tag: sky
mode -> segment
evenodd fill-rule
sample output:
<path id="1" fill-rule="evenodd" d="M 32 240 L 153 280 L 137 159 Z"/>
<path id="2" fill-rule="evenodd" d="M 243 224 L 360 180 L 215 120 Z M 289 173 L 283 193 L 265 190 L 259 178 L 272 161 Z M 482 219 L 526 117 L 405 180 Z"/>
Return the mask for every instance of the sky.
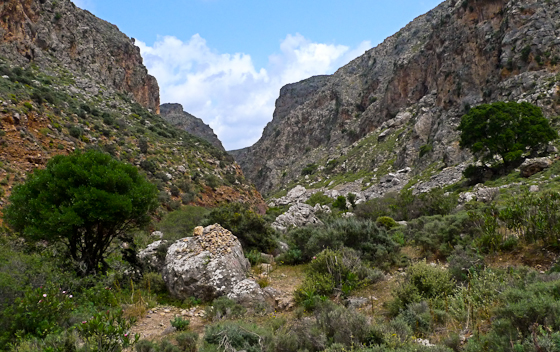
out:
<path id="1" fill-rule="evenodd" d="M 160 89 L 161 103 L 180 103 L 186 111 L 198 117 L 211 126 L 228 151 L 253 145 L 260 137 L 264 126 L 272 119 L 275 101 L 282 86 L 317 75 L 330 74 L 397 32 L 416 17 L 437 6 L 442 0 L 234 0 L 74 0 L 76 5 L 117 26 L 122 32 L 135 39 L 150 74 L 157 78 Z"/>

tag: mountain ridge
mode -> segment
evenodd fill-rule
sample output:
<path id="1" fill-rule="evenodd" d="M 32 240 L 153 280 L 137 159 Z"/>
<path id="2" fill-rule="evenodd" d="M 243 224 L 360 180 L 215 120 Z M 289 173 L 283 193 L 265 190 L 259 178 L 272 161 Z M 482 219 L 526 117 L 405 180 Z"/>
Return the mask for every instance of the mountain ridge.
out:
<path id="1" fill-rule="evenodd" d="M 298 184 L 314 187 L 330 187 L 361 179 L 364 189 L 379 182 L 381 178 L 391 172 L 410 167 L 414 178 L 425 178 L 434 170 L 458 165 L 472 159 L 471 155 L 459 147 L 456 126 L 468 107 L 499 100 L 524 100 L 538 104 L 549 118 L 560 113 L 559 91 L 560 25 L 557 17 L 560 1 L 541 2 L 530 0 L 518 2 L 497 0 L 487 1 L 463 1 L 447 0 L 410 23 L 398 32 L 329 76 L 309 79 L 284 87 L 277 101 L 273 119 L 265 128 L 261 139 L 251 147 L 231 152 L 248 177 L 263 194 L 269 195 L 284 191 Z M 297 91 L 306 96 L 305 101 L 294 99 L 290 91 Z M 306 167 L 317 168 L 312 174 L 307 174 Z"/>

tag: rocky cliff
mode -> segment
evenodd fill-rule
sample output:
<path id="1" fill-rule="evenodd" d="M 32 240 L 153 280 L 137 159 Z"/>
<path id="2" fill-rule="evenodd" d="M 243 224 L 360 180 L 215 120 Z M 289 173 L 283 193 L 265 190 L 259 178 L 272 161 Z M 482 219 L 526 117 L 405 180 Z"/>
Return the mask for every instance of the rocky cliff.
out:
<path id="1" fill-rule="evenodd" d="M 176 128 L 159 116 L 159 90 L 156 80 L 148 74 L 134 40 L 119 32 L 118 28 L 76 7 L 68 0 L 11 0 L 0 2 L 0 211 L 13 186 L 24 181 L 26 173 L 44 166 L 53 155 L 70 153 L 76 149 L 95 148 L 103 150 L 118 159 L 138 166 L 160 190 L 159 199 L 164 208 L 175 209 L 184 204 L 211 206 L 226 202 L 241 201 L 256 205 L 264 205 L 262 197 L 250 183 L 246 181 L 240 168 L 228 154 L 203 139 Z"/>
<path id="2" fill-rule="evenodd" d="M 87 11 L 79 9 L 69 0 L 11 0 L 0 3 L 0 55 L 21 67 L 32 62 L 42 70 L 56 73 L 55 67 L 61 67 L 87 79 L 88 83 L 76 82 L 79 88 L 92 84 L 108 86 L 116 90 L 131 93 L 137 102 L 156 113 L 159 113 L 159 88 L 154 77 L 148 75 L 147 69 L 143 66 L 139 48 L 134 45 L 134 40 L 119 31 L 117 27 L 96 17 Z"/>
<path id="3" fill-rule="evenodd" d="M 176 127 L 184 130 L 207 141 L 220 150 L 225 151 L 225 150 L 221 142 L 215 134 L 211 127 L 205 124 L 201 119 L 194 116 L 183 110 L 182 104 L 168 104 L 170 103 L 160 105 L 160 115 L 168 122 Z"/>
<path id="4" fill-rule="evenodd" d="M 311 187 L 331 187 L 353 182 L 363 189 L 377 187 L 385 181 L 385 176 L 410 167 L 406 181 L 427 182 L 442 170 L 453 167 L 460 177 L 461 163 L 471 159 L 469 153 L 459 148 L 456 128 L 464 112 L 471 106 L 496 101 L 528 101 L 542 107 L 547 118 L 560 114 L 560 1 L 508 0 L 447 0 L 428 13 L 417 18 L 398 32 L 330 76 L 315 77 L 282 87 L 272 121 L 266 127 L 260 140 L 249 148 L 231 152 L 261 192 L 268 194 L 291 188 L 298 183 Z"/>

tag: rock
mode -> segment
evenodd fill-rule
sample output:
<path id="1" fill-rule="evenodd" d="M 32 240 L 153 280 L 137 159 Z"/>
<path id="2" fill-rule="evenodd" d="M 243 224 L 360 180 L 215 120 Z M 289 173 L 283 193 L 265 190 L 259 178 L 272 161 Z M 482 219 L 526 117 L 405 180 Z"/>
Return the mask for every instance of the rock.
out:
<path id="1" fill-rule="evenodd" d="M 316 204 L 313 209 L 315 213 L 320 212 L 322 212 L 326 214 L 331 214 L 332 212 L 330 208 L 326 205 Z"/>
<path id="2" fill-rule="evenodd" d="M 558 148 L 556 146 L 550 145 L 547 148 L 547 153 L 553 154 L 558 152 Z"/>
<path id="3" fill-rule="evenodd" d="M 260 253 L 261 259 L 264 263 L 271 264 L 275 263 L 274 262 L 274 256 L 270 254 L 262 253 Z"/>
<path id="4" fill-rule="evenodd" d="M 160 239 L 164 238 L 163 237 L 163 233 L 160 231 L 155 231 L 151 233 L 152 238 L 153 237 L 156 237 Z"/>
<path id="5" fill-rule="evenodd" d="M 288 211 L 278 216 L 272 224 L 272 227 L 279 231 L 285 231 L 291 227 L 300 227 L 313 224 L 323 224 L 314 214 L 314 208 L 306 204 L 302 203 L 298 203 L 290 207 Z"/>
<path id="6" fill-rule="evenodd" d="M 351 212 L 345 212 L 347 213 L 343 213 L 341 216 L 344 218 L 350 218 L 355 216 L 355 214 Z"/>
<path id="7" fill-rule="evenodd" d="M 531 185 L 529 189 L 529 193 L 530 192 L 534 193 L 539 191 L 539 186 L 535 185 Z"/>
<path id="8" fill-rule="evenodd" d="M 551 166 L 552 162 L 551 158 L 545 157 L 540 158 L 526 159 L 520 167 L 520 172 L 521 176 L 525 177 L 529 177 Z"/>
<path id="9" fill-rule="evenodd" d="M 138 253 L 138 258 L 143 267 L 149 271 L 161 272 L 164 264 L 164 260 L 158 259 L 157 254 L 157 249 L 162 245 L 164 245 L 168 242 L 164 240 L 159 240 L 150 244 L 143 250 Z"/>
<path id="10" fill-rule="evenodd" d="M 299 185 L 297 186 L 288 192 L 287 197 L 289 198 L 296 199 L 301 196 L 305 194 L 306 190 L 305 187 Z"/>
<path id="11" fill-rule="evenodd" d="M 202 226 L 199 226 L 195 227 L 193 232 L 193 236 L 202 236 L 203 234 L 204 228 Z"/>
<path id="12" fill-rule="evenodd" d="M 472 201 L 476 197 L 474 193 L 470 192 L 464 192 L 459 195 L 459 203 L 462 204 Z"/>
<path id="13" fill-rule="evenodd" d="M 182 239 L 177 241 L 169 247 L 163 270 L 163 278 L 171 294 L 175 297 L 181 299 L 192 297 L 206 301 L 231 293 L 236 285 L 245 279 L 247 273 L 250 269 L 250 265 L 237 238 L 229 231 L 216 224 L 204 228 L 203 235 Z"/>
<path id="14" fill-rule="evenodd" d="M 273 266 L 270 264 L 264 263 L 259 265 L 259 269 L 264 273 L 269 273 L 273 270 Z"/>
<path id="15" fill-rule="evenodd" d="M 265 293 L 258 283 L 251 279 L 245 279 L 236 284 L 227 296 L 229 298 L 247 308 L 259 309 L 263 307 L 263 306 L 268 309 L 274 307 L 275 303 L 274 298 L 269 294 Z"/>
<path id="16" fill-rule="evenodd" d="M 494 200 L 499 193 L 499 188 L 495 187 L 485 187 L 485 186 L 481 184 L 477 184 L 473 189 L 473 191 L 476 197 L 477 201 L 486 203 L 491 201 Z"/>
<path id="17" fill-rule="evenodd" d="M 277 242 L 278 245 L 276 249 L 274 250 L 273 254 L 276 258 L 277 257 L 282 254 L 287 252 L 289 250 L 289 246 L 287 243 L 280 241 Z"/>
<path id="18" fill-rule="evenodd" d="M 363 297 L 350 297 L 344 302 L 345 304 L 348 308 L 357 309 L 362 307 L 370 302 L 369 298 Z"/>
<path id="19" fill-rule="evenodd" d="M 168 326 L 162 333 L 161 336 L 165 336 L 173 333 L 177 331 L 177 329 L 176 328 L 172 326 Z"/>

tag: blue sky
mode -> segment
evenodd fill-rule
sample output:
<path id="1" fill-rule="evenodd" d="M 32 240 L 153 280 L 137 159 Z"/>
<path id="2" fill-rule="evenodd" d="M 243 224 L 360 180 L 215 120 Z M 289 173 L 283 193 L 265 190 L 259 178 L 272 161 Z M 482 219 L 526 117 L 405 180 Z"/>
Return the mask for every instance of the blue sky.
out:
<path id="1" fill-rule="evenodd" d="M 211 126 L 228 150 L 250 146 L 260 138 L 264 126 L 271 120 L 275 101 L 282 86 L 319 74 L 330 74 L 396 32 L 413 19 L 438 5 L 441 0 L 395 0 L 391 1 L 365 0 L 235 0 L 135 0 L 75 0 L 76 4 L 101 18 L 118 26 L 121 31 L 136 39 L 150 73 L 158 79 L 162 103 L 171 102 L 181 103 L 185 110 L 202 119 Z"/>

